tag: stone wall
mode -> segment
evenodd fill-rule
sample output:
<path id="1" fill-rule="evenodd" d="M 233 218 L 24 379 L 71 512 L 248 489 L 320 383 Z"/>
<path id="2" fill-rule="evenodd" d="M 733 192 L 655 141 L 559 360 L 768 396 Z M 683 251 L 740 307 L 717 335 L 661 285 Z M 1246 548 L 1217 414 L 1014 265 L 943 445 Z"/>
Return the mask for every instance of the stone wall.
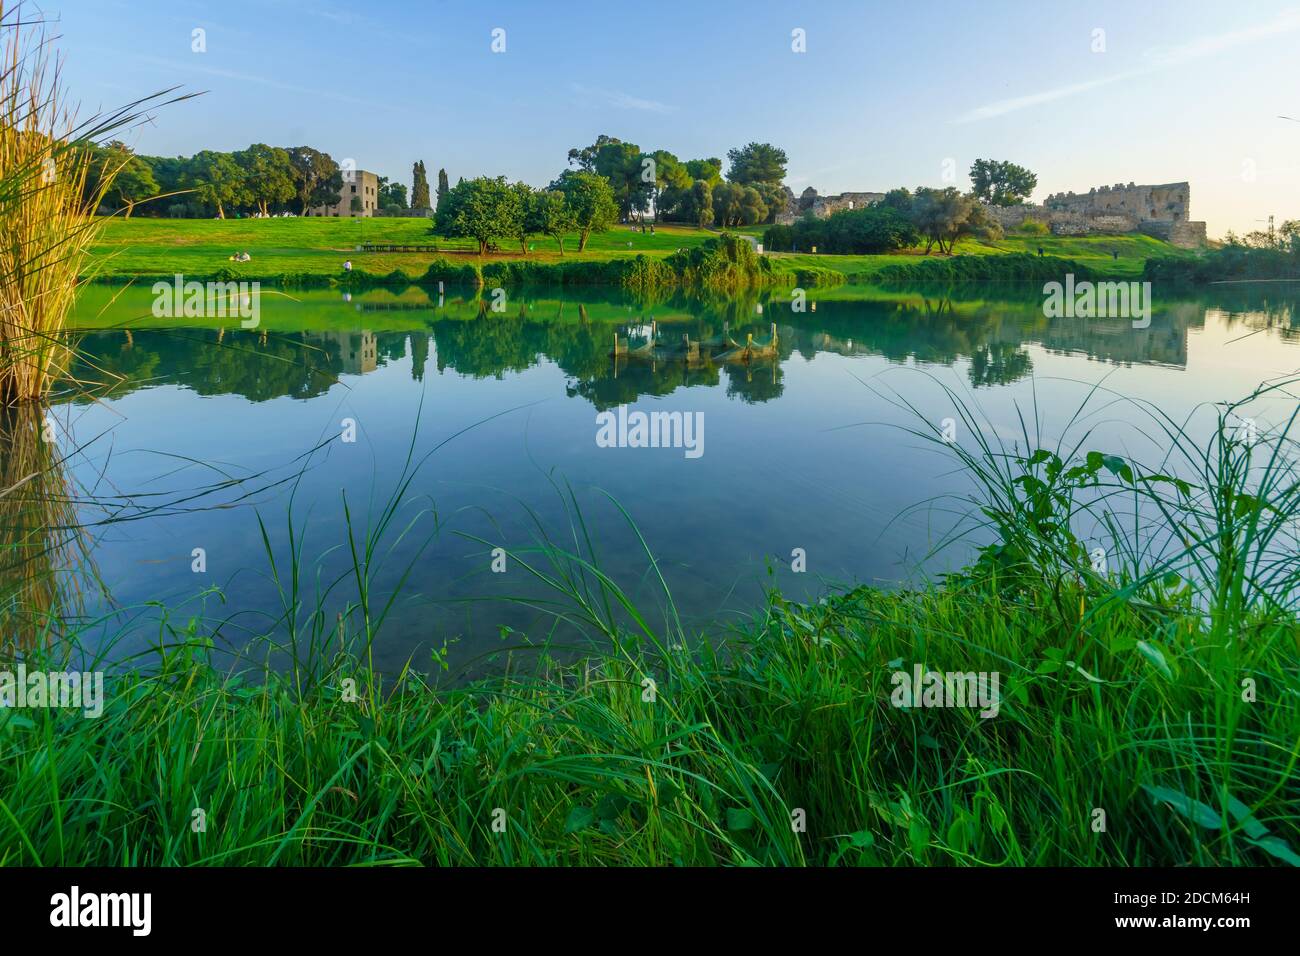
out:
<path id="1" fill-rule="evenodd" d="M 831 196 L 819 196 L 814 188 L 808 187 L 798 199 L 788 203 L 786 207 L 775 219 L 778 224 L 789 225 L 810 212 L 817 218 L 825 218 L 839 211 L 851 209 L 860 209 L 882 200 L 885 194 L 880 192 L 847 192 Z"/>
<path id="2" fill-rule="evenodd" d="M 1158 185 L 1139 185 L 1135 184 L 1095 187 L 1085 194 L 1069 192 L 1050 195 L 1044 203 L 1048 208 L 1093 216 L 1106 214 L 1127 216 L 1139 222 L 1154 221 L 1185 221 L 1189 218 L 1190 186 L 1185 182 Z"/>
<path id="3" fill-rule="evenodd" d="M 1042 223 L 1055 235 L 1070 236 L 1095 234 L 1110 235 L 1140 232 L 1162 238 L 1181 248 L 1196 248 L 1206 245 L 1206 223 L 1190 220 L 1190 185 L 1185 182 L 1156 185 L 1120 184 L 1095 188 L 1084 194 L 1069 192 L 1053 194 L 1042 204 L 985 207 L 1007 234 L 1015 233 L 1027 218 Z M 810 186 L 775 218 L 777 223 L 789 225 L 810 212 L 821 219 L 839 210 L 860 208 L 882 200 L 885 194 L 876 192 L 848 192 L 833 196 L 820 196 Z"/>
<path id="4" fill-rule="evenodd" d="M 1188 221 L 1190 206 L 1190 188 L 1187 182 L 1156 185 L 1102 186 L 1080 195 L 1072 192 L 1053 194 L 1041 205 L 1028 204 L 1008 207 L 986 206 L 991 216 L 1001 224 L 1005 232 L 1014 233 L 1027 218 L 1046 224 L 1054 235 L 1069 236 L 1094 234 L 1113 235 L 1137 232 L 1159 237 L 1183 248 L 1194 248 L 1206 245 L 1206 223 Z"/>

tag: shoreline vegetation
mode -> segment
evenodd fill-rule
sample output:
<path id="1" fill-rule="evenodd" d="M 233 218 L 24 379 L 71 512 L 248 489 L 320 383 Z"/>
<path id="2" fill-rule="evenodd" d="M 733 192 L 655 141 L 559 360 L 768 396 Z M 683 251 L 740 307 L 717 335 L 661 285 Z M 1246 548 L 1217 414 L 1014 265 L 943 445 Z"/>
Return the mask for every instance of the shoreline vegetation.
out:
<path id="1" fill-rule="evenodd" d="M 1149 259 L 1182 258 L 1189 254 L 1157 239 L 1141 235 L 1073 238 L 1020 236 L 964 240 L 954 257 L 925 257 L 920 249 L 880 255 L 773 253 L 755 255 L 746 236 L 761 241 L 762 229 L 748 228 L 723 232 L 669 224 L 651 234 L 621 227 L 591 237 L 586 251 L 558 256 L 542 242 L 526 255 L 517 251 L 479 256 L 465 241 L 440 239 L 431 245 L 425 221 L 388 218 L 368 219 L 162 220 L 113 218 L 107 224 L 82 278 L 110 283 L 170 281 L 177 272 L 197 281 L 258 281 L 293 287 L 455 284 L 459 287 L 597 285 L 636 291 L 669 288 L 713 289 L 814 287 L 907 280 L 1030 280 L 1072 272 L 1079 278 L 1139 279 Z M 406 247 L 435 248 L 437 252 L 367 251 Z M 250 252 L 250 262 L 229 261 L 238 250 Z"/>
<path id="2" fill-rule="evenodd" d="M 865 586 L 804 606 L 770 592 L 765 607 L 717 640 L 683 630 L 663 581 L 657 612 L 638 604 L 601 570 L 578 528 L 567 547 L 542 536 L 510 559 L 553 590 L 554 630 L 541 646 L 509 633 L 496 651 L 511 662 L 499 675 L 442 687 L 443 655 L 381 675 L 369 663 L 391 601 L 370 588 L 390 537 L 414 531 L 397 506 L 420 462 L 398 477 L 394 497 L 362 523 L 351 512 L 344 532 L 354 563 L 329 589 L 347 588 L 347 610 L 336 616 L 302 587 L 315 578 L 290 514 L 290 554 L 266 554 L 282 590 L 284 614 L 257 649 L 232 667 L 222 626 L 190 608 L 158 609 L 155 648 L 108 677 L 101 717 L 51 709 L 0 710 L 0 858 L 24 865 L 1300 865 L 1300 696 L 1294 662 L 1300 646 L 1293 522 L 1300 510 L 1292 416 L 1254 443 L 1241 443 L 1230 421 L 1245 404 L 1214 410 L 1220 425 L 1205 449 L 1190 444 L 1177 425 L 1133 403 L 1170 441 L 1186 480 L 1101 452 L 1040 447 L 1029 425 L 1016 445 L 949 446 L 925 423 L 907 431 L 959 459 L 992 538 L 970 567 L 944 581 L 889 593 Z M 898 698 L 897 673 L 997 674 L 996 712 Z M 24 657 L 28 669 L 91 670 L 105 665 L 73 641 L 37 641 Z M 1110 529 L 1109 564 L 1100 569 L 1075 530 L 1094 523 Z M 960 406 L 969 434 L 980 436 L 974 411 Z"/>

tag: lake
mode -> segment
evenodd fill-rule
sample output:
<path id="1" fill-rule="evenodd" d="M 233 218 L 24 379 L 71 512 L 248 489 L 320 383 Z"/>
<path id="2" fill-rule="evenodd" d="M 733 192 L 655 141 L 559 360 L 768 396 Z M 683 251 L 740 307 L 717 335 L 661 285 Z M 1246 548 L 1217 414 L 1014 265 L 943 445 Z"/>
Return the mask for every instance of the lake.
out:
<path id="1" fill-rule="evenodd" d="M 1153 456 L 1137 400 L 1208 429 L 1204 403 L 1241 398 L 1262 382 L 1300 369 L 1300 286 L 1232 286 L 1208 292 L 1157 291 L 1149 328 L 1121 319 L 1046 319 L 1039 288 L 1008 283 L 960 290 L 844 288 L 811 293 L 801 313 L 783 296 L 642 304 L 605 292 L 513 293 L 501 302 L 419 291 L 262 293 L 259 328 L 151 317 L 149 288 L 86 287 L 73 320 L 84 331 L 74 372 L 82 389 L 56 400 L 51 417 L 82 521 L 87 562 L 105 589 L 82 587 L 88 617 L 115 609 L 129 629 L 113 655 L 131 654 L 157 638 L 155 600 L 171 606 L 177 623 L 197 614 L 223 622 L 220 638 L 232 647 L 267 630 L 284 605 L 265 558 L 259 515 L 285 575 L 291 504 L 310 589 L 350 569 L 343 496 L 358 527 L 377 517 L 408 461 L 419 462 L 378 556 L 374 593 L 386 597 L 410 570 L 375 651 L 378 666 L 428 668 L 430 650 L 449 643 L 449 661 L 467 672 L 489 668 L 506 626 L 541 640 L 549 618 L 534 605 L 548 593 L 514 556 L 494 572 L 493 547 L 526 552 L 542 534 L 572 546 L 580 513 L 602 566 L 658 622 L 665 606 L 637 532 L 654 555 L 682 618 L 692 624 L 733 622 L 759 608 L 766 585 L 812 600 L 828 587 L 867 583 L 893 587 L 961 565 L 979 534 L 933 553 L 969 508 L 951 497 L 967 489 L 951 458 L 903 429 L 955 417 L 950 388 L 1008 443 L 1020 440 L 1020 415 L 1036 421 L 1047 443 L 1092 428 L 1085 447 L 1122 455 Z M 701 425 L 696 447 L 602 447 L 598 414 L 676 412 Z M 1257 409 L 1261 429 L 1287 411 L 1287 401 L 1271 399 Z M 700 358 L 686 360 L 671 351 L 685 337 L 702 345 Z M 756 353 L 717 354 L 753 335 Z M 645 355 L 652 326 L 665 349 Z M 1097 382 L 1106 389 L 1073 418 Z M 763 352 L 775 324 L 775 356 Z M 629 352 L 611 357 L 617 336 Z M 800 548 L 807 570 L 791 569 Z"/>

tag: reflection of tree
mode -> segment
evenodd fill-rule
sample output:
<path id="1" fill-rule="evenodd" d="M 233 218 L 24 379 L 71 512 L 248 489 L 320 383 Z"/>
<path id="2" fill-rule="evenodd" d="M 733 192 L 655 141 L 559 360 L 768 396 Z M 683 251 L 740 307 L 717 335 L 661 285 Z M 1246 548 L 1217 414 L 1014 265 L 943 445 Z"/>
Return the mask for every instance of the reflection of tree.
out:
<path id="1" fill-rule="evenodd" d="M 423 381 L 425 369 L 429 352 L 429 337 L 425 332 L 411 333 L 412 378 L 417 381 Z"/>
<path id="2" fill-rule="evenodd" d="M 34 402 L 11 407 L 0 407 L 0 650 L 29 647 L 43 635 L 56 633 L 63 616 L 77 611 L 76 564 L 83 557 L 74 500 L 56 439 L 58 426 L 45 416 L 45 409 Z"/>
<path id="3" fill-rule="evenodd" d="M 783 393 L 782 373 L 778 361 L 768 360 L 749 364 L 731 363 L 724 366 L 728 381 L 726 394 L 730 397 L 736 397 L 750 404 L 765 402 L 778 397 Z"/>
<path id="4" fill-rule="evenodd" d="M 179 383 L 203 395 L 239 394 L 255 402 L 285 396 L 307 399 L 326 392 L 345 369 L 349 342 L 365 333 L 297 333 L 265 336 L 255 330 L 184 330 L 144 330 L 131 333 L 131 342 L 124 342 L 122 331 L 86 334 L 80 343 L 73 375 L 80 382 L 104 385 L 109 396 L 119 397 L 144 386 Z M 104 391 L 93 389 L 101 398 Z"/>
<path id="5" fill-rule="evenodd" d="M 1009 384 L 1029 375 L 1032 371 L 1032 359 L 1028 352 L 1011 344 L 998 342 L 978 348 L 972 356 L 969 373 L 970 381 L 974 387 Z"/>
<path id="6" fill-rule="evenodd" d="M 235 393 L 256 401 L 281 396 L 308 398 L 327 392 L 343 374 L 363 374 L 407 355 L 408 343 L 413 378 L 422 380 L 434 347 L 437 368 L 479 378 L 501 377 L 550 360 L 569 377 L 566 390 L 602 409 L 691 386 L 716 386 L 725 376 L 728 395 L 749 402 L 764 402 L 783 393 L 782 364 L 793 354 L 879 355 L 891 361 L 950 365 L 966 359 L 974 386 L 1008 384 L 1033 373 L 1027 343 L 1116 363 L 1184 364 L 1188 329 L 1203 324 L 1206 309 L 1222 308 L 1229 322 L 1294 335 L 1298 311 L 1284 293 L 1235 290 L 1213 295 L 1157 294 L 1150 328 L 1141 329 L 1124 319 L 1049 319 L 1043 315 L 1041 286 L 1013 283 L 996 285 L 996 299 L 988 298 L 991 287 L 878 289 L 848 299 L 840 289 L 818 302 L 818 290 L 810 290 L 808 311 L 793 312 L 786 294 L 693 298 L 678 294 L 651 303 L 622 299 L 607 290 L 579 288 L 513 294 L 506 312 L 494 312 L 483 296 L 403 303 L 428 313 L 427 332 L 348 330 L 275 334 L 232 329 L 224 332 L 180 329 L 86 334 L 75 374 L 79 381 L 109 385 L 110 396 L 161 383 L 177 383 L 205 395 Z M 751 332 L 756 342 L 765 342 L 773 319 L 781 326 L 776 368 L 766 357 L 748 366 L 723 361 L 724 335 L 742 344 Z M 616 334 L 636 352 L 652 319 L 657 319 L 660 348 L 652 355 L 611 356 Z M 698 359 L 686 360 L 675 347 L 684 337 L 702 345 Z"/>

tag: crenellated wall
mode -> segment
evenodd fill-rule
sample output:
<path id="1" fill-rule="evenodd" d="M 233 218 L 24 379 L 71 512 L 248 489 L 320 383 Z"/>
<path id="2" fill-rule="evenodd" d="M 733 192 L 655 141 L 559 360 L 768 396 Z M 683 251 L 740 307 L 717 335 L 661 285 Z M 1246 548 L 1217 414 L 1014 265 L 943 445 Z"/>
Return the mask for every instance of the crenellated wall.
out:
<path id="1" fill-rule="evenodd" d="M 1066 192 L 1050 195 L 1042 205 L 1026 205 L 986 208 L 1007 232 L 1015 232 L 1027 218 L 1046 224 L 1054 235 L 1117 234 L 1139 232 L 1165 239 L 1176 246 L 1193 249 L 1206 243 L 1206 223 L 1190 221 L 1190 185 L 1185 182 L 1156 185 L 1119 184 L 1093 188 L 1087 193 Z"/>
<path id="2" fill-rule="evenodd" d="M 1190 220 L 1190 184 L 1185 182 L 1154 185 L 1120 184 L 1092 188 L 1086 193 L 1065 192 L 1049 195 L 1042 205 L 986 206 L 988 212 L 1009 234 L 1017 231 L 1027 219 L 1042 223 L 1055 235 L 1121 234 L 1139 232 L 1165 239 L 1174 245 L 1185 248 L 1196 248 L 1206 245 L 1206 223 Z M 822 219 L 842 209 L 860 208 L 882 200 L 885 194 L 877 192 L 848 192 L 833 196 L 821 196 L 810 186 L 775 219 L 778 224 L 791 224 L 808 213 Z"/>

